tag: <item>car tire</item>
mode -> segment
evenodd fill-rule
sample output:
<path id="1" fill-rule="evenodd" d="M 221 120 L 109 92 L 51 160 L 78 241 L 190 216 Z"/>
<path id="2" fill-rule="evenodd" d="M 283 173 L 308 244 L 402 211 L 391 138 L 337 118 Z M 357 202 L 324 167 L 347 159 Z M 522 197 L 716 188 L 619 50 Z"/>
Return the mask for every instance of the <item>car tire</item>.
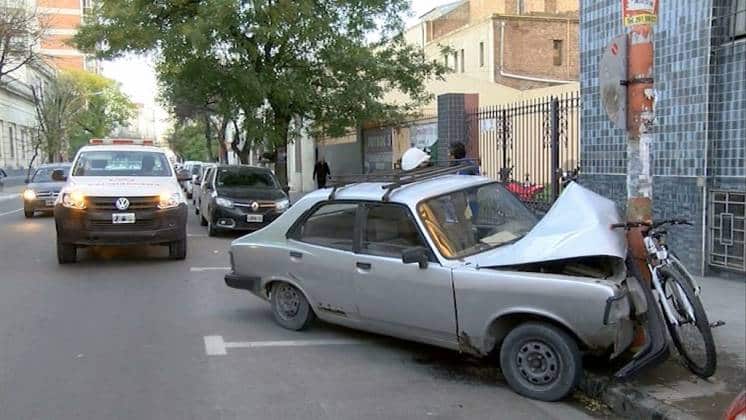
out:
<path id="1" fill-rule="evenodd" d="M 545 401 L 556 401 L 568 395 L 580 381 L 582 374 L 582 358 L 575 339 L 559 328 L 546 323 L 528 322 L 518 326 L 509 332 L 503 342 L 500 352 L 500 363 L 505 379 L 514 391 L 529 398 Z"/>
<path id="2" fill-rule="evenodd" d="M 25 218 L 31 218 L 33 217 L 35 212 L 34 211 L 33 209 L 24 208 L 24 214 Z"/>
<path id="3" fill-rule="evenodd" d="M 315 315 L 303 293 L 291 284 L 284 282 L 277 282 L 272 287 L 270 294 L 270 298 L 273 316 L 277 323 L 286 329 L 298 331 L 308 328 L 315 318 Z"/>
<path id="4" fill-rule="evenodd" d="M 219 230 L 214 224 L 212 221 L 208 220 L 207 223 L 207 232 L 209 237 L 213 237 L 218 235 L 219 231 Z"/>
<path id="5" fill-rule="evenodd" d="M 65 243 L 61 241 L 59 237 L 57 239 L 57 255 L 59 264 L 64 264 L 75 263 L 77 259 L 77 247 L 73 244 Z"/>
<path id="6" fill-rule="evenodd" d="M 187 253 L 187 239 L 183 239 L 169 243 L 169 258 L 175 260 L 185 260 Z"/>

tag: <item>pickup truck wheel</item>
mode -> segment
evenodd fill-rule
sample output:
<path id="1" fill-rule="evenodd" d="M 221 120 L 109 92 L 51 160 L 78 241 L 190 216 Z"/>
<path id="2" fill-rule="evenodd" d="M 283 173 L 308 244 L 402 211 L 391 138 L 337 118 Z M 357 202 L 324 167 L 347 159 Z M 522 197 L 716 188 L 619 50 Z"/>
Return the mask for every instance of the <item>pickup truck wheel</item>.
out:
<path id="1" fill-rule="evenodd" d="M 276 321 L 284 328 L 298 331 L 307 328 L 315 318 L 315 314 L 311 309 L 309 304 L 302 292 L 290 284 L 284 282 L 280 282 L 273 285 L 270 294 L 271 305 L 273 314 Z"/>
<path id="2" fill-rule="evenodd" d="M 560 329 L 547 323 L 529 322 L 520 325 L 512 330 L 506 337 L 501 347 L 500 356 L 501 368 L 506 380 L 513 390 L 520 394 L 530 398 L 545 401 L 556 401 L 568 395 L 578 383 L 582 374 L 582 359 L 576 340 Z"/>
<path id="3" fill-rule="evenodd" d="M 175 260 L 185 260 L 187 253 L 187 240 L 185 239 L 180 240 L 169 243 L 169 258 Z"/>
<path id="4" fill-rule="evenodd" d="M 73 244 L 63 243 L 58 236 L 57 241 L 57 253 L 58 263 L 61 264 L 75 263 L 77 258 L 77 247 Z"/>

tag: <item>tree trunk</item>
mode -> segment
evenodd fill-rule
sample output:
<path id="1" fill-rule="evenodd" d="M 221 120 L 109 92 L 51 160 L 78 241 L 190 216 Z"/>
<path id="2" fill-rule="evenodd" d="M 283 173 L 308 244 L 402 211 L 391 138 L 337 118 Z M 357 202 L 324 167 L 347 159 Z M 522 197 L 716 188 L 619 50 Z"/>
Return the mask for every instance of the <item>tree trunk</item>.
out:
<path id="1" fill-rule="evenodd" d="M 211 143 L 212 138 L 211 131 L 211 124 L 209 115 L 205 113 L 204 117 L 205 133 L 205 138 L 207 153 L 207 158 L 209 162 L 215 162 L 214 156 L 212 152 Z"/>
<path id="2" fill-rule="evenodd" d="M 228 163 L 228 156 L 226 144 L 227 143 L 226 138 L 227 128 L 229 123 L 229 119 L 225 117 L 222 117 L 221 125 L 220 125 L 218 134 L 219 142 L 219 161 L 222 163 Z"/>
<path id="3" fill-rule="evenodd" d="M 291 117 L 276 116 L 275 119 L 275 125 L 278 135 L 279 135 L 278 142 L 275 147 L 275 174 L 282 186 L 287 186 L 289 181 L 287 169 L 287 154 L 288 134 Z"/>

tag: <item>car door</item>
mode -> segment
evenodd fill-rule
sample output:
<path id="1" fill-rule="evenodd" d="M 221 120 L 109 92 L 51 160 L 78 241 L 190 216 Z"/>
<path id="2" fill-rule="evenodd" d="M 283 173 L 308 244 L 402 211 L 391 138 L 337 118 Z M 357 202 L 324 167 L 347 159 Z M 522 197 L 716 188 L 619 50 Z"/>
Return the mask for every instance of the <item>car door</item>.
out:
<path id="1" fill-rule="evenodd" d="M 214 177 L 217 171 L 216 168 L 210 168 L 208 172 L 202 185 L 202 192 L 200 202 L 200 211 L 204 218 L 207 219 L 212 216 L 209 213 L 209 209 L 213 191 L 214 191 Z"/>
<path id="2" fill-rule="evenodd" d="M 355 288 L 352 276 L 356 257 L 353 251 L 354 234 L 357 215 L 358 203 L 349 201 L 341 202 L 325 202 L 310 210 L 305 217 L 290 230 L 288 241 L 289 247 L 287 269 L 290 276 L 295 279 L 306 293 L 317 314 L 325 319 L 354 320 L 358 318 L 355 303 Z"/>
<path id="3" fill-rule="evenodd" d="M 452 284 L 451 270 L 436 262 L 414 220 L 410 211 L 406 206 L 390 203 L 372 203 L 361 206 L 360 248 L 355 260 L 354 277 L 357 288 L 357 303 L 360 313 L 361 320 L 394 335 L 440 345 L 455 344 L 457 331 Z M 432 259 L 425 269 L 416 264 L 406 264 L 402 262 L 402 251 L 414 247 L 426 247 Z"/>

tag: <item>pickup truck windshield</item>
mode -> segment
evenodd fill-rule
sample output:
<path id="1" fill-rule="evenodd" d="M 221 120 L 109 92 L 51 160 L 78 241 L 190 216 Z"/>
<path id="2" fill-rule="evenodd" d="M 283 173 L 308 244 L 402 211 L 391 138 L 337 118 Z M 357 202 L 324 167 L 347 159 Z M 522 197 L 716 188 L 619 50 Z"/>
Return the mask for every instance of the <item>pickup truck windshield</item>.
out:
<path id="1" fill-rule="evenodd" d="M 90 151 L 82 152 L 78 159 L 72 172 L 73 176 L 79 177 L 88 176 L 119 176 L 142 177 L 168 177 L 172 174 L 168 160 L 164 153 L 147 151 L 121 151 L 104 150 L 100 151 Z"/>
<path id="2" fill-rule="evenodd" d="M 238 167 L 234 168 L 219 168 L 216 183 L 216 188 L 237 188 L 268 189 L 275 189 L 279 187 L 272 174 L 266 170 L 244 167 Z"/>
<path id="3" fill-rule="evenodd" d="M 447 258 L 460 258 L 517 241 L 531 230 L 538 220 L 514 195 L 497 183 L 493 183 L 477 187 L 461 190 L 424 201 L 418 207 L 419 214 L 431 237 L 443 256 Z"/>

